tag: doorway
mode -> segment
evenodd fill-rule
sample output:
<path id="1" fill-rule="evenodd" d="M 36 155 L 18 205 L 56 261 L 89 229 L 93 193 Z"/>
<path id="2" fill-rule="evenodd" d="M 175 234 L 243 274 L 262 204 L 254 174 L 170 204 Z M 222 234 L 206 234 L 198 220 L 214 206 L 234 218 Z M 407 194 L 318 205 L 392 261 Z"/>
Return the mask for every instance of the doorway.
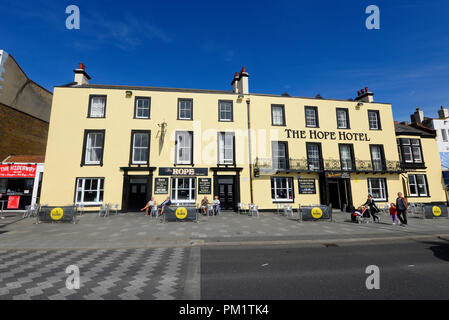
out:
<path id="1" fill-rule="evenodd" d="M 144 207 L 149 199 L 147 199 L 148 183 L 148 179 L 144 177 L 144 178 L 130 178 L 129 188 L 128 211 L 135 212 L 140 211 L 140 209 Z"/>
<path id="2" fill-rule="evenodd" d="M 222 210 L 234 210 L 236 206 L 235 199 L 234 177 L 232 176 L 228 176 L 224 177 L 219 177 L 218 180 L 218 196 L 220 201 L 220 205 Z"/>
<path id="3" fill-rule="evenodd" d="M 348 206 L 352 205 L 351 200 L 350 189 L 348 185 L 350 183 L 350 179 L 328 179 L 329 195 L 329 204 L 332 204 L 332 208 L 337 209 L 343 210 L 348 208 Z"/>

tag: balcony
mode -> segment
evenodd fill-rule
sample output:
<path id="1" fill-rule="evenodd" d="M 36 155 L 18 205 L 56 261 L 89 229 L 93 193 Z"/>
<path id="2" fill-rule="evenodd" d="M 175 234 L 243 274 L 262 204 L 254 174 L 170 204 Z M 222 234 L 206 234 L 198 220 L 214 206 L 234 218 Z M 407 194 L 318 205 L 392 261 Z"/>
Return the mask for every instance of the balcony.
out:
<path id="1" fill-rule="evenodd" d="M 378 161 L 366 160 L 344 161 L 329 159 L 314 160 L 302 159 L 288 159 L 288 161 L 275 161 L 273 166 L 273 160 L 270 158 L 256 158 L 254 165 L 254 169 L 255 175 L 270 175 L 280 173 L 302 173 L 306 172 L 310 173 L 331 172 L 368 173 L 400 173 L 404 172 L 399 161 Z"/>

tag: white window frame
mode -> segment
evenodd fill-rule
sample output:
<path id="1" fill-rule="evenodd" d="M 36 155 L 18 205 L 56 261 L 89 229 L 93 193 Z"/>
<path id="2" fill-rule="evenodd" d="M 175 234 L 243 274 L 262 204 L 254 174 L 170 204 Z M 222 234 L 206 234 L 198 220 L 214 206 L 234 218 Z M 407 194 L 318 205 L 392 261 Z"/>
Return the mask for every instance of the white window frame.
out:
<path id="1" fill-rule="evenodd" d="M 349 120 L 348 122 L 349 117 L 348 110 L 346 109 L 337 109 L 337 128 L 340 129 L 349 129 Z M 341 118 L 341 115 L 343 115 L 343 118 Z"/>
<path id="2" fill-rule="evenodd" d="M 219 101 L 219 121 L 228 122 L 232 122 L 233 120 L 233 105 L 232 101 Z M 229 118 L 223 117 L 222 118 L 222 113 L 230 115 L 229 116 Z"/>
<path id="3" fill-rule="evenodd" d="M 149 98 L 141 97 L 137 97 L 135 101 L 135 118 L 138 119 L 150 119 L 151 101 L 151 99 Z M 142 113 L 146 110 L 148 110 L 148 116 L 145 116 L 139 115 L 139 111 L 142 111 Z M 139 102 L 148 102 L 148 106 L 142 105 L 144 106 L 139 106 Z"/>
<path id="4" fill-rule="evenodd" d="M 132 155 L 132 164 L 148 164 L 149 162 L 149 154 L 150 140 L 150 136 L 149 132 L 145 133 L 146 132 L 133 132 L 133 136 Z M 135 158 L 135 154 L 136 149 L 138 149 L 147 150 L 148 156 L 146 160 L 142 161 L 136 161 Z M 148 142 L 147 146 L 136 146 L 136 136 L 138 135 L 142 135 L 147 136 Z"/>
<path id="5" fill-rule="evenodd" d="M 104 140 L 104 132 L 88 132 L 86 136 L 85 153 L 85 155 L 84 164 L 89 165 L 96 165 L 100 164 L 103 156 L 104 148 L 103 142 Z M 101 149 L 101 155 L 100 159 L 96 161 L 90 160 L 89 161 L 89 156 L 91 156 L 96 153 L 93 151 L 96 149 Z M 91 135 L 95 135 L 95 144 L 93 147 L 90 142 L 90 137 Z M 98 141 L 100 144 L 100 146 L 98 146 Z M 100 139 L 98 138 L 100 135 Z"/>
<path id="6" fill-rule="evenodd" d="M 275 202 L 280 202 L 293 203 L 294 201 L 293 179 L 294 178 L 288 177 L 272 177 L 270 183 L 272 183 L 271 189 L 272 197 L 272 201 Z M 286 190 L 286 195 L 287 199 L 278 198 L 277 193 L 278 190 Z M 278 186 L 278 179 L 281 179 L 286 180 L 286 186 L 285 188 L 279 187 Z M 290 191 L 292 195 L 292 199 L 288 198 Z M 274 199 L 273 196 L 273 187 L 274 189 Z"/>
<path id="7" fill-rule="evenodd" d="M 285 114 L 284 116 L 285 110 L 284 105 L 272 105 L 271 107 L 272 121 L 272 125 L 275 126 L 284 126 L 285 124 Z"/>
<path id="8" fill-rule="evenodd" d="M 174 203 L 195 203 L 196 201 L 196 178 L 188 177 L 173 177 L 171 183 L 171 201 Z M 182 199 L 178 199 L 178 190 L 180 190 L 178 187 L 178 180 L 181 179 L 188 179 L 189 181 L 189 185 L 187 189 L 183 188 L 184 190 L 188 190 L 189 194 L 189 198 L 188 200 Z"/>
<path id="9" fill-rule="evenodd" d="M 354 162 L 352 149 L 351 145 L 347 144 L 340 144 L 339 149 L 341 165 L 342 170 L 346 171 L 350 171 L 353 170 L 353 164 Z M 346 155 L 345 151 L 347 151 Z M 346 149 L 347 147 L 347 150 L 343 150 Z M 344 157 L 347 156 L 346 158 Z"/>
<path id="10" fill-rule="evenodd" d="M 386 179 L 384 178 L 368 178 L 368 193 L 372 195 L 374 200 L 382 202 L 387 202 L 387 196 Z M 372 191 L 375 190 L 372 185 L 372 181 L 373 181 L 375 180 L 379 181 L 379 188 L 375 188 L 379 190 L 380 190 L 381 197 L 379 198 L 375 198 L 375 193 Z"/>
<path id="11" fill-rule="evenodd" d="M 369 110 L 368 112 L 369 128 L 371 130 L 380 130 L 380 113 L 377 111 L 373 110 Z M 370 115 L 375 115 L 375 118 L 374 118 Z"/>
<path id="12" fill-rule="evenodd" d="M 312 107 L 307 107 L 306 105 L 305 109 L 306 127 L 314 127 L 314 128 L 318 127 L 318 112 L 316 108 Z M 313 113 L 313 116 L 310 115 Z M 310 123 L 313 121 L 313 124 Z"/>
<path id="13" fill-rule="evenodd" d="M 411 174 L 408 176 L 409 184 L 410 196 L 415 197 L 428 197 L 429 195 L 429 191 L 427 179 L 425 174 Z M 425 191 L 424 193 L 420 193 L 420 185 L 424 187 Z M 415 187 L 416 193 L 412 193 L 412 186 L 414 186 Z M 418 180 L 418 176 L 419 177 L 421 178 L 423 183 L 420 184 Z"/>
<path id="14" fill-rule="evenodd" d="M 104 200 L 104 178 L 77 178 L 76 184 L 75 199 L 75 204 L 86 205 L 90 205 L 94 206 L 98 205 L 102 205 Z M 97 193 L 96 199 L 100 200 L 99 201 L 93 202 L 85 202 L 84 200 L 85 192 L 87 191 L 96 191 Z M 97 189 L 95 190 L 91 189 L 87 190 L 85 189 L 86 181 L 87 180 L 97 180 Z M 81 199 L 78 199 L 78 195 L 80 191 L 81 193 Z M 101 196 L 103 193 L 103 198 L 100 202 Z M 81 186 L 79 186 L 79 183 L 81 179 Z M 103 181 L 103 188 L 101 188 L 101 187 Z"/>
<path id="15" fill-rule="evenodd" d="M 179 99 L 178 102 L 178 120 L 192 120 L 193 118 L 193 100 L 189 99 Z M 190 113 L 190 117 L 183 117 L 181 116 L 183 112 L 186 113 Z M 186 103 L 190 104 L 188 105 L 188 107 Z"/>
<path id="16" fill-rule="evenodd" d="M 234 164 L 234 133 L 232 132 L 219 132 L 218 135 L 218 163 L 222 165 L 230 164 Z M 231 150 L 231 158 L 226 158 L 226 150 Z M 230 144 L 226 142 L 226 138 L 229 138 L 230 136 L 231 140 Z"/>
<path id="17" fill-rule="evenodd" d="M 106 96 L 91 96 L 90 99 L 90 103 L 89 118 L 105 118 L 106 100 Z M 102 106 L 98 106 L 96 105 L 98 104 L 93 101 L 97 99 L 103 100 L 102 101 Z"/>
<path id="18" fill-rule="evenodd" d="M 176 134 L 176 164 L 193 164 L 193 152 L 192 154 L 193 146 L 193 133 L 188 131 L 177 131 Z M 185 151 L 188 156 L 187 160 L 183 155 Z M 190 145 L 188 145 L 184 142 L 190 139 Z M 181 159 L 182 156 L 185 159 Z"/>

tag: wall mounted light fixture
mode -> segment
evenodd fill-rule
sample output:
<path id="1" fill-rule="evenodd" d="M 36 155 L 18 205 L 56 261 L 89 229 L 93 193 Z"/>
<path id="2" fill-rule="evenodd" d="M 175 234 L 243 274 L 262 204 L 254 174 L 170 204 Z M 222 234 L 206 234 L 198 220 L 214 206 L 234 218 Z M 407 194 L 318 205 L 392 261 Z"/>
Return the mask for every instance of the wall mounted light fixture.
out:
<path id="1" fill-rule="evenodd" d="M 126 91 L 126 97 L 128 98 L 132 97 L 132 91 Z"/>

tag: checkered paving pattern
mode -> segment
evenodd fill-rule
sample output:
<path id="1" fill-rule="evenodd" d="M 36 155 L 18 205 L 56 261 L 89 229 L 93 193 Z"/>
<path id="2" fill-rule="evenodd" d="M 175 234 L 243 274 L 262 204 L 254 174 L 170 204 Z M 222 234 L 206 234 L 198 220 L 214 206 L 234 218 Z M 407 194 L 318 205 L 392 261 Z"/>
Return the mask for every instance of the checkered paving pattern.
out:
<path id="1" fill-rule="evenodd" d="M 186 262 L 186 249 L 180 248 L 159 248 L 153 249 L 93 250 L 58 251 L 0 251 L 0 300 L 117 300 L 133 300 L 137 299 L 158 300 L 166 300 L 181 299 L 185 277 L 183 267 Z M 69 265 L 76 265 L 80 271 L 80 290 L 70 290 L 66 288 L 66 280 L 71 275 L 64 273 Z"/>

